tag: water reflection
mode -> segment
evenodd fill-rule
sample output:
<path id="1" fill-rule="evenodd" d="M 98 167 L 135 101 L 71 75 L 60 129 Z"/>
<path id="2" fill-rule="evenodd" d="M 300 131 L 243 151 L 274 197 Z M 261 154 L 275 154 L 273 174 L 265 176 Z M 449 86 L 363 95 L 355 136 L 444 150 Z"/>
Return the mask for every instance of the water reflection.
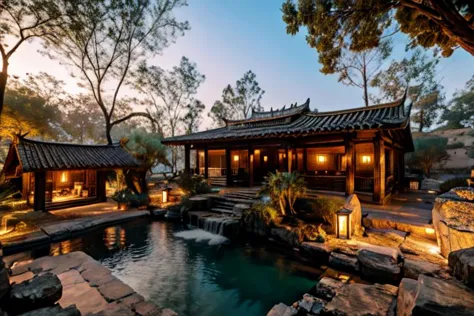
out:
<path id="1" fill-rule="evenodd" d="M 321 271 L 264 248 L 245 247 L 228 245 L 218 246 L 209 246 L 206 242 L 202 243 L 176 238 L 174 234 L 185 229 L 181 225 L 161 222 L 134 222 L 126 225 L 113 227 L 77 238 L 51 245 L 49 253 L 54 256 L 78 250 L 84 251 L 112 270 L 114 274 L 141 294 L 160 306 L 172 308 L 182 315 L 264 315 L 275 304 L 282 302 L 290 304 L 312 287 Z"/>

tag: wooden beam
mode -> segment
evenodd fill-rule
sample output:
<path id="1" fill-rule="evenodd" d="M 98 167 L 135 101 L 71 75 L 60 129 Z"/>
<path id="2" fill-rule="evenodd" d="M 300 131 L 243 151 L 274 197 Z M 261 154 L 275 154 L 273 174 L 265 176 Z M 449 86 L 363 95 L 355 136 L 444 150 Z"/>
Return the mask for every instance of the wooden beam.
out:
<path id="1" fill-rule="evenodd" d="M 355 187 L 354 189 L 355 183 L 355 148 L 354 143 L 351 137 L 348 137 L 345 142 L 346 167 L 346 187 L 345 191 L 346 195 L 350 195 L 354 193 Z"/>
<path id="2" fill-rule="evenodd" d="M 385 150 L 384 141 L 378 133 L 374 139 L 374 177 L 373 196 L 373 200 L 378 203 L 383 204 L 385 196 Z"/>

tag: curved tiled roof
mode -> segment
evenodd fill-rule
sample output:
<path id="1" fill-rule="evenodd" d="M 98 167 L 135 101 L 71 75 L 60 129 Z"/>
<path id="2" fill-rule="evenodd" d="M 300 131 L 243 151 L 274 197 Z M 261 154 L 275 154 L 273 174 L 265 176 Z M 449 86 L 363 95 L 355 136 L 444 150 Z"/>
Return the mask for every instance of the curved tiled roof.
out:
<path id="1" fill-rule="evenodd" d="M 47 142 L 32 140 L 24 138 L 19 138 L 17 142 L 11 146 L 15 146 L 17 154 L 21 164 L 23 172 L 29 172 L 43 170 L 80 169 L 86 168 L 90 169 L 111 168 L 134 168 L 140 166 L 139 162 L 118 144 L 110 145 L 83 145 L 64 143 Z"/>
<path id="2" fill-rule="evenodd" d="M 408 125 L 409 121 L 411 106 L 411 102 L 404 98 L 395 102 L 377 105 L 346 110 L 316 113 L 307 111 L 300 111 L 290 115 L 282 115 L 275 117 L 268 117 L 256 119 L 252 118 L 238 122 L 234 121 L 225 127 L 186 135 L 167 138 L 162 141 L 166 144 L 180 144 L 206 141 L 274 137 L 287 137 L 305 135 L 313 135 L 326 132 L 336 132 L 377 129 L 399 129 L 404 128 Z M 300 110 L 304 105 L 295 108 Z"/>

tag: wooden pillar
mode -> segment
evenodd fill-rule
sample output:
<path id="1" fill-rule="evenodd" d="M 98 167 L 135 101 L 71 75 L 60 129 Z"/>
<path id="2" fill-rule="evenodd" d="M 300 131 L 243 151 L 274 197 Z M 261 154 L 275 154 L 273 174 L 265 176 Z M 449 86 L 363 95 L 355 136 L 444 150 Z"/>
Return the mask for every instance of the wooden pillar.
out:
<path id="1" fill-rule="evenodd" d="M 191 145 L 187 144 L 183 147 L 185 147 L 185 152 L 184 163 L 185 167 L 184 165 L 185 172 L 186 174 L 190 174 L 190 146 Z"/>
<path id="2" fill-rule="evenodd" d="M 249 185 L 250 187 L 253 186 L 254 181 L 254 151 L 250 144 L 248 147 L 248 158 L 249 176 Z"/>
<path id="3" fill-rule="evenodd" d="M 208 150 L 207 145 L 204 150 L 204 176 L 207 180 L 209 175 L 208 170 L 208 169 L 209 165 L 208 167 L 209 162 L 208 157 Z"/>
<path id="4" fill-rule="evenodd" d="M 287 172 L 291 172 L 291 169 L 289 155 L 289 149 L 287 145 L 285 148 L 286 164 L 286 168 L 285 168 Z"/>
<path id="5" fill-rule="evenodd" d="M 379 133 L 378 133 L 374 139 L 374 178 L 373 183 L 374 181 L 373 192 L 373 199 L 375 202 L 383 204 L 385 196 L 385 149 L 384 142 Z"/>
<path id="6" fill-rule="evenodd" d="M 34 211 L 46 211 L 46 206 L 45 208 L 46 200 L 46 172 L 44 171 L 36 171 L 35 174 L 34 196 Z"/>
<path id="7" fill-rule="evenodd" d="M 296 171 L 300 170 L 297 168 L 299 167 L 298 164 L 298 151 L 296 147 L 293 147 L 292 152 L 293 150 L 294 163 L 295 161 L 294 166 L 294 170 Z"/>
<path id="8" fill-rule="evenodd" d="M 405 153 L 403 151 L 399 151 L 397 156 L 398 160 L 397 162 L 398 170 L 398 182 L 400 183 L 400 187 L 403 188 L 404 182 L 405 164 L 405 160 L 404 162 L 405 157 Z"/>
<path id="9" fill-rule="evenodd" d="M 303 151 L 303 170 L 306 175 L 307 172 L 307 148 L 304 148 Z"/>
<path id="10" fill-rule="evenodd" d="M 99 170 L 98 172 L 97 170 L 97 197 L 99 201 L 106 201 L 106 175 L 104 171 Z M 125 169 L 124 172 L 125 174 Z"/>
<path id="11" fill-rule="evenodd" d="M 353 141 L 352 138 L 348 137 L 345 141 L 346 168 L 346 186 L 345 193 L 346 195 L 350 195 L 354 193 L 355 189 L 355 165 L 356 161 L 355 154 L 355 146 Z"/>
<path id="12" fill-rule="evenodd" d="M 232 184 L 232 174 L 231 155 L 231 150 L 228 146 L 225 150 L 226 168 L 226 182 L 227 186 L 231 186 Z"/>

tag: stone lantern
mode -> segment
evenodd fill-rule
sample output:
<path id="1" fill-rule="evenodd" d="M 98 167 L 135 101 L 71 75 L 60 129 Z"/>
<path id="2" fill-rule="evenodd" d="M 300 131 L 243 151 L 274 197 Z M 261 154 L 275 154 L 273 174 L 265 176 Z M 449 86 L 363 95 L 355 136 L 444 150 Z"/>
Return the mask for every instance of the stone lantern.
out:
<path id="1" fill-rule="evenodd" d="M 344 207 L 343 207 L 335 213 L 337 218 L 336 222 L 337 228 L 337 238 L 344 239 L 350 239 L 351 237 L 351 218 L 352 210 L 348 208 Z"/>
<path id="2" fill-rule="evenodd" d="M 162 203 L 168 203 L 169 199 L 169 195 L 170 195 L 171 188 L 167 187 L 165 187 L 162 191 Z"/>

